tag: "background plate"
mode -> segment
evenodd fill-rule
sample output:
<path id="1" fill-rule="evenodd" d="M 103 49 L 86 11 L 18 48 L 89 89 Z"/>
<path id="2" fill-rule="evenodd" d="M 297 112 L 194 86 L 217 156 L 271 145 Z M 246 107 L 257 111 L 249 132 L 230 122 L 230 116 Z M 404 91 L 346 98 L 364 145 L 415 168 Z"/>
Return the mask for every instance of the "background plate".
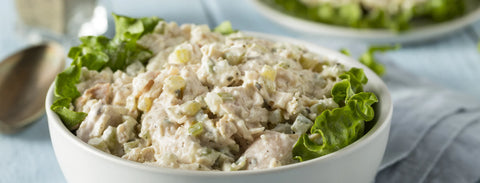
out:
<path id="1" fill-rule="evenodd" d="M 420 24 L 413 22 L 412 27 L 408 30 L 400 33 L 396 33 L 389 30 L 377 29 L 359 29 L 339 26 L 317 22 L 311 21 L 288 15 L 273 8 L 258 0 L 251 0 L 260 13 L 272 20 L 284 26 L 298 31 L 327 36 L 331 36 L 355 39 L 368 42 L 377 43 L 403 43 L 423 41 L 435 38 L 447 34 L 464 27 L 480 19 L 480 2 L 476 0 L 467 0 L 467 11 L 465 15 L 445 22 L 438 23 Z"/>

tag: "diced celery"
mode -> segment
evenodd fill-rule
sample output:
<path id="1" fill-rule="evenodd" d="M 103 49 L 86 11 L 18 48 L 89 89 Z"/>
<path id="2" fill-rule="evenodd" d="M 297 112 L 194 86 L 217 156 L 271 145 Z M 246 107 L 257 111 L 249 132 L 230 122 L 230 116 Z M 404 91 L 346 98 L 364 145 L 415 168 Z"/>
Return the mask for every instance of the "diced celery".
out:
<path id="1" fill-rule="evenodd" d="M 165 83 L 165 90 L 177 96 L 177 97 L 181 97 L 183 94 L 183 89 L 184 89 L 186 85 L 186 81 L 180 76 L 176 75 L 173 75 L 166 78 Z"/>
<path id="2" fill-rule="evenodd" d="M 271 92 L 275 91 L 276 85 L 275 87 L 276 71 L 272 67 L 268 65 L 264 65 L 261 71 L 261 76 L 265 78 L 265 86 L 268 91 Z"/>
<path id="3" fill-rule="evenodd" d="M 328 65 L 328 63 L 320 63 L 316 65 L 315 66 L 312 70 L 313 72 L 320 73 L 323 71 L 325 65 Z"/>
<path id="4" fill-rule="evenodd" d="M 307 69 L 311 69 L 316 68 L 314 67 L 320 63 L 316 60 L 312 58 L 310 57 L 312 56 L 306 55 L 302 55 L 302 56 L 299 61 L 299 62 L 302 66 L 302 68 Z"/>
<path id="5" fill-rule="evenodd" d="M 215 73 L 215 68 L 214 70 L 215 64 L 215 62 L 211 59 L 207 59 L 208 72 L 211 73 Z"/>
<path id="6" fill-rule="evenodd" d="M 195 101 L 188 101 L 181 105 L 181 109 L 183 114 L 190 116 L 194 116 L 201 108 L 201 104 Z"/>
<path id="7" fill-rule="evenodd" d="M 177 49 L 176 49 L 174 54 L 175 54 L 176 57 L 176 61 L 179 63 L 184 64 L 190 61 L 191 57 L 191 54 L 189 50 L 181 48 Z"/>
<path id="8" fill-rule="evenodd" d="M 244 52 L 240 52 L 233 51 L 229 52 L 226 52 L 225 55 L 226 59 L 230 65 L 236 65 L 242 63 L 244 56 Z"/>
<path id="9" fill-rule="evenodd" d="M 237 171 L 242 169 L 246 166 L 247 162 L 245 157 L 243 156 L 239 158 L 236 162 L 231 165 L 231 169 L 229 170 L 233 171 Z"/>
<path id="10" fill-rule="evenodd" d="M 145 112 L 149 111 L 152 105 L 152 99 L 149 97 L 145 97 L 141 96 L 138 101 L 137 109 L 138 108 L 140 110 Z"/>
<path id="11" fill-rule="evenodd" d="M 202 134 L 204 130 L 203 128 L 203 124 L 199 122 L 195 123 L 194 125 L 190 126 L 188 130 L 189 134 L 193 136 L 197 136 L 201 134 L 201 132 Z"/>
<path id="12" fill-rule="evenodd" d="M 135 141 L 128 142 L 123 145 L 124 151 L 126 153 L 130 152 L 133 149 L 139 146 L 140 142 L 139 140 L 133 140 Z"/>
<path id="13" fill-rule="evenodd" d="M 268 65 L 264 65 L 261 71 L 261 75 L 267 79 L 271 81 L 275 81 L 276 77 L 276 72 L 272 67 Z"/>
<path id="14" fill-rule="evenodd" d="M 88 141 L 88 144 L 100 150 L 105 152 L 110 153 L 110 152 L 107 145 L 103 139 L 96 137 L 98 138 L 93 138 Z"/>
<path id="15" fill-rule="evenodd" d="M 106 130 L 103 133 L 101 137 L 105 142 L 108 147 L 109 150 L 111 151 L 115 150 L 115 148 L 118 143 L 116 135 L 116 127 L 108 126 Z"/>
<path id="16" fill-rule="evenodd" d="M 285 69 L 287 69 L 291 66 L 287 63 L 285 62 L 281 62 L 277 64 L 277 66 Z"/>

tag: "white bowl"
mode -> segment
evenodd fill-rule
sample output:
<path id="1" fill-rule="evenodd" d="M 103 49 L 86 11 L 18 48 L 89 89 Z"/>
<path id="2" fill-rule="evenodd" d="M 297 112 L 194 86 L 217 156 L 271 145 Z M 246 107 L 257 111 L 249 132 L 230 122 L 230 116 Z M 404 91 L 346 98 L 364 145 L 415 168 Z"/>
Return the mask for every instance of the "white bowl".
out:
<path id="1" fill-rule="evenodd" d="M 467 6 L 466 14 L 462 16 L 445 22 L 437 23 L 419 23 L 412 25 L 411 29 L 404 32 L 398 33 L 385 29 L 358 29 L 349 27 L 333 25 L 329 24 L 311 21 L 289 15 L 273 8 L 258 0 L 251 0 L 252 3 L 259 12 L 270 19 L 284 26 L 298 31 L 325 36 L 333 36 L 339 38 L 349 38 L 374 43 L 403 43 L 416 42 L 428 40 L 442 36 L 471 24 L 480 19 L 480 2 L 477 0 L 467 0 L 468 5 Z"/>
<path id="2" fill-rule="evenodd" d="M 303 45 L 311 51 L 321 55 L 326 55 L 330 58 L 337 60 L 341 63 L 351 67 L 363 68 L 369 80 L 365 90 L 374 92 L 380 100 L 376 107 L 376 124 L 361 138 L 352 144 L 336 152 L 308 161 L 265 170 L 242 171 L 232 172 L 208 171 L 197 171 L 163 168 L 150 166 L 120 158 L 103 152 L 83 142 L 68 130 L 57 115 L 50 109 L 53 99 L 53 83 L 47 95 L 46 105 L 50 134 L 55 154 L 66 179 L 71 183 L 106 183 L 110 182 L 119 183 L 141 182 L 146 183 L 185 183 L 189 182 L 204 183 L 244 183 L 273 182 L 277 183 L 290 182 L 310 182 L 345 183 L 349 182 L 366 183 L 371 183 L 374 178 L 386 148 L 392 113 L 392 104 L 390 95 L 386 86 L 381 79 L 370 70 L 358 62 L 335 51 L 304 42 L 288 38 L 256 33 L 249 33 L 249 35 L 266 39 Z"/>

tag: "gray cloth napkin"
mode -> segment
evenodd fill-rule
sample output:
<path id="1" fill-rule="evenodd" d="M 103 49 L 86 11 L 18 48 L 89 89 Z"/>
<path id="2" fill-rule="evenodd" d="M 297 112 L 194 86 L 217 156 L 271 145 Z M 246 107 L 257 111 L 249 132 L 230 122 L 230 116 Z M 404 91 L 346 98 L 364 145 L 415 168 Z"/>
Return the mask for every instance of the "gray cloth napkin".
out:
<path id="1" fill-rule="evenodd" d="M 419 78 L 399 69 L 394 64 L 387 64 L 387 74 L 383 78 L 392 94 L 394 109 L 390 134 L 385 155 L 375 181 L 379 183 L 424 183 L 436 182 L 444 183 L 474 183 L 480 180 L 480 100 L 440 87 L 426 80 Z"/>

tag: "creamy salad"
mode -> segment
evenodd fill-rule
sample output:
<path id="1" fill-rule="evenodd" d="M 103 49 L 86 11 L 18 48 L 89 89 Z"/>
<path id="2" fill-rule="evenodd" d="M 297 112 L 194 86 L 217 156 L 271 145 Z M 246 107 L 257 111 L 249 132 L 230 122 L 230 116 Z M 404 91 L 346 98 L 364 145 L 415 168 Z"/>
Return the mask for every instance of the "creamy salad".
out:
<path id="1" fill-rule="evenodd" d="M 83 141 L 107 153 L 134 161 L 164 167 L 197 170 L 220 170 L 227 171 L 265 169 L 289 164 L 303 160 L 301 146 L 298 152 L 299 158 L 294 158 L 294 147 L 303 134 L 314 143 L 327 145 L 328 132 L 314 133 L 312 127 L 317 117 L 325 111 L 339 108 L 344 105 L 331 95 L 335 84 L 348 81 L 340 76 L 348 71 L 344 66 L 325 57 L 313 53 L 301 46 L 255 38 L 239 32 L 224 35 L 210 30 L 209 26 L 188 24 L 180 26 L 173 22 L 158 21 L 149 34 L 141 35 L 135 44 L 152 52 L 147 62 L 134 60 L 123 69 L 112 70 L 112 67 L 75 66 L 79 72 L 75 87 L 80 95 L 71 101 L 68 107 L 72 114 L 85 115 L 78 123 L 71 125 L 67 116 L 52 107 L 62 118 L 68 127 Z M 88 50 L 85 45 L 93 43 L 91 38 L 87 40 L 75 60 L 86 57 Z M 363 120 L 361 131 L 357 136 L 363 135 Z M 95 45 L 102 41 L 95 38 Z M 359 132 L 360 127 L 355 127 L 355 132 Z M 328 151 L 318 152 L 318 156 Z M 60 74 L 57 83 L 61 82 Z M 345 102 L 350 99 L 344 97 Z"/>
<path id="2" fill-rule="evenodd" d="M 418 26 L 427 25 L 436 22 L 446 21 L 463 15 L 467 7 L 467 0 L 259 0 L 274 8 L 288 14 L 313 21 L 336 25 L 360 28 L 386 28 L 395 31 L 403 31 L 409 29 L 412 24 Z"/>

